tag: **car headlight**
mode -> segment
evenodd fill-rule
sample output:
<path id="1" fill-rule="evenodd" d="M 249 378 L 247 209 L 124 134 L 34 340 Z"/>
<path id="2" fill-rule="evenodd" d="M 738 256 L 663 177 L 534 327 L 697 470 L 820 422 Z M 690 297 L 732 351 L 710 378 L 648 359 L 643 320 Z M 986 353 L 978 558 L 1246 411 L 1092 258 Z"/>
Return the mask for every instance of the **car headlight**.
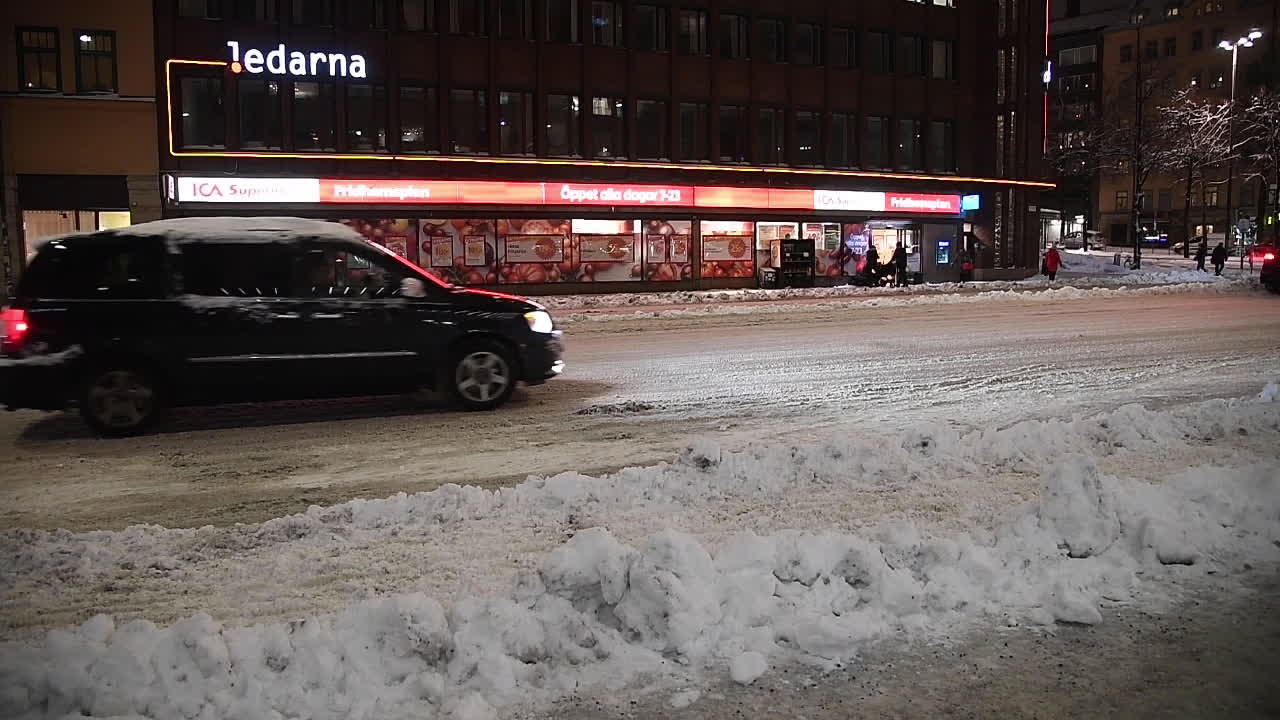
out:
<path id="1" fill-rule="evenodd" d="M 524 316 L 531 330 L 537 333 L 551 333 L 554 328 L 554 324 L 550 314 L 544 311 L 533 311 L 524 314 Z"/>

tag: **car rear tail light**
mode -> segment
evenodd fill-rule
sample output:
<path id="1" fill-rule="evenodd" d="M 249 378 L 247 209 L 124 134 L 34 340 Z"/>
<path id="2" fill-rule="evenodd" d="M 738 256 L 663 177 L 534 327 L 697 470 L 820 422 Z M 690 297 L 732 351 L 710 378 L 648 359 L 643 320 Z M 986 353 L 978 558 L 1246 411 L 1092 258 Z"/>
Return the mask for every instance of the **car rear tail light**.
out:
<path id="1" fill-rule="evenodd" d="M 1265 261 L 1270 261 L 1275 260 L 1276 256 L 1274 252 L 1267 252 L 1263 254 L 1262 259 Z"/>
<path id="2" fill-rule="evenodd" d="M 30 332 L 29 316 L 26 310 L 20 309 L 5 309 L 1 316 L 5 339 L 5 345 L 19 346 Z"/>

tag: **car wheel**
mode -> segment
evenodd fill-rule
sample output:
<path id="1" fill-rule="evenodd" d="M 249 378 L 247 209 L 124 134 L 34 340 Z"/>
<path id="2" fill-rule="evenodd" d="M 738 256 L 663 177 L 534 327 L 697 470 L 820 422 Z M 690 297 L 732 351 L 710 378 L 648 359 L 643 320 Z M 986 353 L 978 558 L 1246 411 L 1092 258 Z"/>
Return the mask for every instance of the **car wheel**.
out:
<path id="1" fill-rule="evenodd" d="M 1280 294 L 1280 282 L 1275 282 L 1267 284 L 1267 288 L 1271 293 Z"/>
<path id="2" fill-rule="evenodd" d="M 504 404 L 514 391 L 517 379 L 509 351 L 496 343 L 471 343 L 455 355 L 449 375 L 449 385 L 456 400 L 465 410 L 489 410 Z"/>
<path id="3" fill-rule="evenodd" d="M 121 368 L 112 368 L 93 373 L 85 385 L 80 401 L 80 411 L 83 419 L 92 429 L 103 436 L 122 437 L 139 434 L 152 424 L 158 416 L 162 407 L 161 393 L 157 385 L 148 374 L 136 370 Z"/>

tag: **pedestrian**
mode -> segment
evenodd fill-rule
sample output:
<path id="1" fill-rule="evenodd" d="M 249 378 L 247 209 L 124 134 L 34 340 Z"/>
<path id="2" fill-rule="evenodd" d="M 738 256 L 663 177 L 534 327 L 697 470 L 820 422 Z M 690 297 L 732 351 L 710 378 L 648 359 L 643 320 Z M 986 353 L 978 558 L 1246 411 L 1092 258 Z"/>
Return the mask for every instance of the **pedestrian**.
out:
<path id="1" fill-rule="evenodd" d="M 1221 276 L 1226 263 L 1228 254 L 1224 244 L 1220 241 L 1212 252 L 1211 258 L 1215 271 L 1215 276 Z"/>
<path id="2" fill-rule="evenodd" d="M 878 251 L 873 243 L 868 243 L 868 247 L 865 255 L 866 269 L 869 274 L 874 285 L 879 285 L 879 276 L 880 268 Z"/>
<path id="3" fill-rule="evenodd" d="M 1205 238 L 1202 237 L 1195 254 L 1196 268 L 1198 271 L 1207 272 L 1205 265 L 1208 254 L 1207 242 Z"/>
<path id="4" fill-rule="evenodd" d="M 907 283 L 907 253 L 902 242 L 898 242 L 891 258 L 890 264 L 895 272 L 895 286 L 901 287 L 905 287 Z"/>
<path id="5" fill-rule="evenodd" d="M 1043 268 L 1048 277 L 1050 282 L 1055 281 L 1057 273 L 1063 264 L 1062 258 L 1057 248 L 1056 243 L 1049 248 L 1044 257 L 1043 264 Z"/>
<path id="6" fill-rule="evenodd" d="M 973 248 L 971 247 L 965 251 L 964 258 L 962 265 L 962 282 L 969 282 L 973 280 L 973 275 L 976 268 L 976 254 Z"/>

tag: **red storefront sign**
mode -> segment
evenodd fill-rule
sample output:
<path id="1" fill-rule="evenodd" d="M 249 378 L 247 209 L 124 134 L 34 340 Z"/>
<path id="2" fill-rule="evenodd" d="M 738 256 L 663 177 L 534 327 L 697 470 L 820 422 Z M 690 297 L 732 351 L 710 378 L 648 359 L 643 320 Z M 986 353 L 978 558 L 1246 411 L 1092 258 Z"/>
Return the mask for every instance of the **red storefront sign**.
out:
<path id="1" fill-rule="evenodd" d="M 694 207 L 694 188 L 682 186 L 625 185 L 593 184 L 545 183 L 545 196 L 547 205 L 585 205 L 659 207 Z"/>
<path id="2" fill-rule="evenodd" d="M 945 195 L 886 193 L 886 212 L 957 214 L 961 213 L 961 196 L 951 195 Z"/>

